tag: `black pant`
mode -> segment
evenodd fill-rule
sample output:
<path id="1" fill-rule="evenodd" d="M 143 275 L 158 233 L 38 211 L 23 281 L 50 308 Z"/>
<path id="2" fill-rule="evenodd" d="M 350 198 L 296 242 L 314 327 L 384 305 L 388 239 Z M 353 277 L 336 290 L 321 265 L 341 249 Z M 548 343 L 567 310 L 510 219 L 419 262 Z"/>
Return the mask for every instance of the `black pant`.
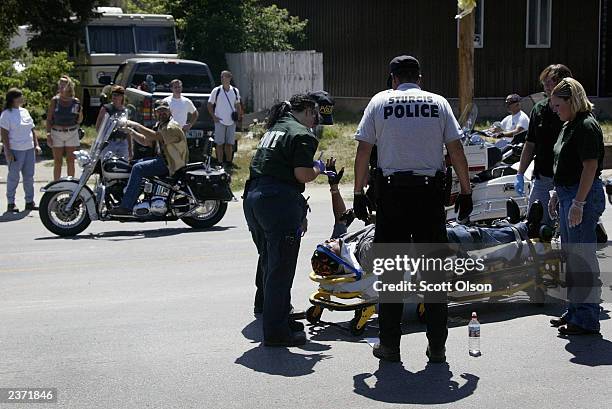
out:
<path id="1" fill-rule="evenodd" d="M 283 340 L 291 336 L 289 321 L 291 290 L 294 278 L 301 238 L 299 229 L 306 213 L 306 202 L 301 194 L 293 187 L 269 177 L 263 177 L 252 181 L 244 201 L 244 211 L 248 226 L 259 254 L 258 267 L 260 285 L 263 290 L 263 319 L 264 339 L 269 340 Z"/>
<path id="2" fill-rule="evenodd" d="M 431 183 L 421 186 L 399 187 L 388 184 L 386 178 L 380 177 L 376 180 L 378 192 L 375 243 L 447 243 L 446 222 L 446 216 L 443 203 L 444 199 L 443 186 L 439 183 Z M 446 294 L 436 294 L 436 303 L 428 303 L 427 294 L 425 299 L 426 311 L 427 335 L 430 346 L 437 349 L 444 346 L 448 335 L 447 325 L 448 307 L 447 302 L 439 302 L 441 298 L 446 301 Z M 399 348 L 401 334 L 401 323 L 403 304 L 399 303 L 380 303 L 379 308 L 379 316 L 380 340 L 383 345 L 393 348 Z"/>

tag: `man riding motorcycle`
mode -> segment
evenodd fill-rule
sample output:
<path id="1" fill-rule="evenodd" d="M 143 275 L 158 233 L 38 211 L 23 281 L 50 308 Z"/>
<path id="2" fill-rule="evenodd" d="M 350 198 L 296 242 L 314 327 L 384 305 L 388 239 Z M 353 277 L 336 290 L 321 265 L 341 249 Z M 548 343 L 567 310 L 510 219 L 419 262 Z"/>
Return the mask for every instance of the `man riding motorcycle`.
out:
<path id="1" fill-rule="evenodd" d="M 185 166 L 188 160 L 188 149 L 185 135 L 178 123 L 171 118 L 168 102 L 159 99 L 155 104 L 155 111 L 158 122 L 153 131 L 134 121 L 126 121 L 132 138 L 144 144 L 148 141 L 159 141 L 163 155 L 155 158 L 138 162 L 132 168 L 129 180 L 120 207 L 109 210 L 112 215 L 132 215 L 133 207 L 140 193 L 141 180 L 145 177 L 172 175 L 179 169 Z"/>

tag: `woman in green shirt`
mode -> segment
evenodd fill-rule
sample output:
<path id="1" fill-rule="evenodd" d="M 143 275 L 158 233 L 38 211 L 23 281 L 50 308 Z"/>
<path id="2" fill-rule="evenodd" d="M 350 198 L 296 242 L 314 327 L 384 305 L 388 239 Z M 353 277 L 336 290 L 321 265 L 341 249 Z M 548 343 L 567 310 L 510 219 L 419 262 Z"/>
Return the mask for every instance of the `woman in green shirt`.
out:
<path id="1" fill-rule="evenodd" d="M 561 120 L 565 122 L 554 147 L 554 190 L 550 191 L 549 212 L 552 219 L 559 217 L 559 224 L 562 246 L 567 255 L 568 310 L 560 318 L 551 320 L 552 325 L 559 327 L 559 333 L 566 335 L 577 335 L 598 333 L 600 329 L 599 319 L 600 309 L 601 282 L 599 278 L 600 271 L 596 255 L 596 225 L 605 208 L 605 197 L 602 182 L 600 178 L 603 162 L 604 150 L 602 130 L 592 113 L 593 107 L 580 83 L 572 78 L 564 78 L 552 91 L 552 105 Z"/>
<path id="2" fill-rule="evenodd" d="M 320 160 L 312 161 L 318 146 L 318 140 L 311 130 L 317 123 L 319 114 L 316 99 L 304 94 L 296 94 L 289 100 L 276 104 L 271 108 L 266 132 L 261 139 L 250 165 L 250 177 L 245 190 L 243 206 L 246 220 L 260 257 L 258 269 L 262 275 L 263 297 L 263 320 L 264 346 L 295 346 L 304 344 L 306 340 L 301 323 L 290 320 L 290 296 L 308 204 L 302 195 L 307 184 L 326 171 L 325 164 Z"/>

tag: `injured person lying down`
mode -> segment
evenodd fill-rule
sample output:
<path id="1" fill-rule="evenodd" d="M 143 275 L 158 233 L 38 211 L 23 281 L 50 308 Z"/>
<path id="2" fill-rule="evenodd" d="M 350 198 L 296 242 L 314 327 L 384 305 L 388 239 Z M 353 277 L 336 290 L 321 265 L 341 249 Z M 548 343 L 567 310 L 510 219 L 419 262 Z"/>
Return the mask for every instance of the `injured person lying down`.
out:
<path id="1" fill-rule="evenodd" d="M 352 209 L 346 209 L 344 202 L 338 191 L 339 177 L 330 181 L 332 196 L 332 204 L 335 222 L 331 238 L 318 245 L 311 259 L 313 270 L 317 275 L 322 276 L 352 274 L 360 278 L 363 272 L 368 273 L 373 263 L 374 254 L 373 250 L 375 230 L 375 224 L 370 224 L 354 232 L 348 232 L 348 228 L 355 218 Z M 543 207 L 539 201 L 533 203 L 525 220 L 521 220 L 519 206 L 510 198 L 507 203 L 507 218 L 494 223 L 489 227 L 477 227 L 458 224 L 447 224 L 448 243 L 454 243 L 472 248 L 487 248 L 509 243 L 519 243 L 533 238 L 550 239 L 543 236 L 541 222 L 543 214 Z M 328 170 L 333 163 L 328 162 Z M 343 175 L 341 170 L 337 175 Z"/>

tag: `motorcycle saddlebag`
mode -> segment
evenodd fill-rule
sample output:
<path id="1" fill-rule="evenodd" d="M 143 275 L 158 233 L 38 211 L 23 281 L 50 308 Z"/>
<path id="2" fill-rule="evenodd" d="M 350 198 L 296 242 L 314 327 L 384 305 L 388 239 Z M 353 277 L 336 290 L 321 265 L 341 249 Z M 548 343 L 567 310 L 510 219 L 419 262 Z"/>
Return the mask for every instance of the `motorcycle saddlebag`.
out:
<path id="1" fill-rule="evenodd" d="M 231 179 L 230 175 L 222 169 L 198 169 L 186 172 L 185 178 L 187 183 L 199 200 L 216 200 L 229 201 L 233 199 L 233 195 L 230 187 Z"/>

